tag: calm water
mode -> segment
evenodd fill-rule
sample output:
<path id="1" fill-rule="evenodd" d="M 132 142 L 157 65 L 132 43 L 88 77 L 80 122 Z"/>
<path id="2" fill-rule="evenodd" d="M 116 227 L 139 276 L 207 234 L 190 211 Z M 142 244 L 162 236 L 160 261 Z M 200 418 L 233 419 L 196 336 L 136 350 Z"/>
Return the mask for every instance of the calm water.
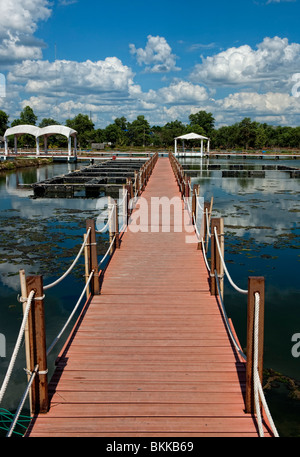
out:
<path id="1" fill-rule="evenodd" d="M 214 197 L 213 217 L 223 217 L 225 229 L 225 258 L 228 270 L 234 282 L 242 289 L 247 289 L 247 276 L 264 276 L 266 284 L 264 366 L 300 381 L 300 359 L 292 356 L 291 349 L 294 343 L 290 340 L 295 333 L 300 333 L 300 284 L 299 280 L 300 264 L 300 179 L 292 179 L 287 172 L 277 171 L 266 171 L 265 178 L 222 178 L 222 171 L 210 171 L 207 167 L 208 161 L 204 159 L 187 159 L 180 161 L 184 164 L 193 165 L 193 173 L 198 169 L 197 176 L 192 178 L 192 184 L 200 184 L 200 195 L 207 201 Z M 266 394 L 270 405 L 273 417 L 277 424 L 280 434 L 286 436 L 300 436 L 300 400 L 291 401 L 287 396 L 288 390 L 281 386 Z M 224 300 L 228 315 L 232 319 L 242 347 L 246 347 L 247 298 L 234 290 L 226 278 Z M 242 164 L 251 169 L 261 169 L 262 160 L 225 159 L 215 160 L 209 159 L 210 164 L 221 164 L 221 169 L 228 170 L 230 164 Z M 276 164 L 300 167 L 300 160 L 279 160 Z M 265 164 L 275 164 L 276 161 L 264 160 Z"/>
<path id="2" fill-rule="evenodd" d="M 0 257 L 0 333 L 6 337 L 6 358 L 0 358 L 0 386 L 6 372 L 17 338 L 22 318 L 22 306 L 16 298 L 20 292 L 19 270 L 24 268 L 26 275 L 37 274 L 43 275 L 45 285 L 51 283 L 62 275 L 72 263 L 82 243 L 87 219 L 97 217 L 100 211 L 96 209 L 97 200 L 89 199 L 32 199 L 32 190 L 19 189 L 17 184 L 27 184 L 69 172 L 77 167 L 73 164 L 56 164 L 37 169 L 24 169 L 14 173 L 0 175 L 0 226 L 1 234 Z M 83 255 L 72 272 L 57 286 L 48 290 L 45 304 L 47 341 L 48 348 L 65 323 L 80 295 L 84 284 L 84 262 Z M 24 349 L 21 348 L 9 386 L 1 406 L 11 411 L 17 407 L 26 386 L 26 382 Z M 54 361 L 65 339 L 64 337 L 53 350 L 49 357 L 49 380 L 54 368 Z M 105 254 L 108 244 L 107 235 L 98 235 L 99 253 Z M 67 329 L 71 329 L 76 317 Z"/>
<path id="3" fill-rule="evenodd" d="M 266 172 L 266 178 L 222 178 L 221 171 L 207 171 L 207 159 L 185 159 L 197 172 L 197 177 L 192 177 L 192 183 L 200 184 L 200 194 L 208 201 L 214 196 L 214 217 L 224 217 L 225 231 L 225 257 L 229 271 L 234 281 L 242 288 L 247 288 L 247 276 L 266 276 L 266 285 L 264 366 L 300 380 L 300 358 L 294 358 L 291 353 L 293 334 L 300 333 L 300 289 L 299 276 L 300 246 L 299 241 L 300 179 L 291 179 L 287 173 L 276 171 Z M 96 218 L 99 212 L 96 207 L 97 199 L 31 199 L 32 191 L 18 188 L 17 183 L 31 183 L 72 171 L 82 165 L 56 164 L 37 169 L 28 169 L 0 176 L 0 216 L 1 234 L 0 257 L 0 332 L 6 336 L 6 358 L 0 358 L 0 386 L 5 374 L 16 341 L 22 318 L 22 306 L 16 298 L 20 292 L 19 279 L 19 269 L 24 268 L 27 274 L 43 274 L 45 285 L 58 278 L 72 262 L 82 242 L 86 218 Z M 83 258 L 71 274 L 58 286 L 47 291 L 46 310 L 47 346 L 51 343 L 66 321 L 81 292 L 83 284 Z M 271 411 L 281 436 L 300 436 L 300 401 L 289 401 L 285 388 L 279 387 L 266 395 Z M 246 323 L 246 297 L 242 296 L 225 280 L 225 303 L 228 314 L 232 319 L 242 346 L 245 347 Z M 12 411 L 16 408 L 26 386 L 24 351 L 21 349 L 9 387 L 1 406 Z M 49 365 L 49 377 L 53 371 L 53 363 L 65 339 L 50 354 Z M 101 253 L 105 253 L 108 245 L 107 235 L 99 235 Z M 224 170 L 234 161 L 227 159 L 213 160 L 208 163 L 221 163 Z M 261 161 L 249 160 L 245 162 L 252 167 L 261 167 Z M 287 161 L 290 166 L 300 166 L 300 161 Z M 234 163 L 243 163 L 242 159 Z"/>

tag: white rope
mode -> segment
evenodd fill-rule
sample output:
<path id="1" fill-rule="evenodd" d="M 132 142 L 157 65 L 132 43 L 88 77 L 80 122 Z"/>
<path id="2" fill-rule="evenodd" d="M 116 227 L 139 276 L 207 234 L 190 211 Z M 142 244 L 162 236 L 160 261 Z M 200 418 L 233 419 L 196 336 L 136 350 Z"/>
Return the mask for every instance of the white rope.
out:
<path id="1" fill-rule="evenodd" d="M 195 218 L 195 216 L 193 213 L 193 220 L 194 226 L 198 240 L 199 242 L 200 240 L 200 234 L 198 230 Z"/>
<path id="2" fill-rule="evenodd" d="M 211 238 L 211 234 L 209 226 L 208 217 L 208 211 L 206 207 L 206 221 L 207 229 L 207 233 L 209 237 L 210 238 Z"/>
<path id="3" fill-rule="evenodd" d="M 119 232 L 120 232 L 120 234 L 124 232 L 127 227 L 127 223 L 124 223 Z"/>
<path id="4" fill-rule="evenodd" d="M 202 212 L 204 209 L 205 208 L 200 205 L 200 202 L 198 195 L 196 198 L 198 207 L 199 207 Z"/>
<path id="5" fill-rule="evenodd" d="M 255 409 L 258 422 L 259 433 L 262 438 L 265 435 L 263 430 L 259 399 L 261 399 L 265 412 L 267 416 L 275 437 L 279 436 L 276 428 L 272 418 L 267 404 L 265 398 L 261 384 L 258 369 L 258 346 L 259 322 L 260 300 L 260 296 L 258 292 L 255 295 L 255 304 L 254 327 L 254 346 L 253 369 L 253 377 L 254 395 Z"/>
<path id="6" fill-rule="evenodd" d="M 254 346 L 253 369 L 253 376 L 254 394 L 254 398 L 255 408 L 258 424 L 259 434 L 262 438 L 264 435 L 260 407 L 258 387 L 259 382 L 258 363 L 258 335 L 259 315 L 260 296 L 257 292 L 255 295 L 255 305 L 254 328 Z"/>
<path id="7" fill-rule="evenodd" d="M 247 360 L 246 356 L 245 355 L 240 348 L 232 332 L 227 315 L 223 301 L 221 292 L 220 287 L 218 275 L 216 269 L 215 271 L 215 275 L 217 287 L 218 288 L 219 300 L 220 301 L 223 314 L 226 324 L 228 331 L 231 337 L 232 341 L 236 348 L 239 354 L 246 360 Z"/>
<path id="8" fill-rule="evenodd" d="M 73 310 L 65 324 L 59 333 L 50 346 L 47 351 L 47 356 L 48 356 L 64 332 L 69 323 L 74 315 L 77 309 L 80 304 L 88 286 L 94 274 L 94 270 L 92 270 L 84 288 Z"/>
<path id="9" fill-rule="evenodd" d="M 83 250 L 87 243 L 91 229 L 90 227 L 87 232 L 86 238 L 83 243 L 75 259 L 72 264 L 69 268 L 62 276 L 52 283 L 43 287 L 44 290 L 50 289 L 62 281 L 72 270 L 76 264 Z"/>
<path id="10" fill-rule="evenodd" d="M 115 236 L 112 240 L 112 241 L 105 255 L 101 260 L 98 265 L 98 267 L 102 264 L 108 255 L 112 247 L 116 237 Z"/>
<path id="11" fill-rule="evenodd" d="M 13 353 L 0 391 L 0 405 L 1 403 L 5 393 L 12 373 L 15 363 L 20 347 L 28 317 L 28 316 L 32 302 L 35 293 L 36 292 L 32 290 L 29 295 L 23 317 L 22 323 L 20 328 L 19 333 Z"/>
<path id="12" fill-rule="evenodd" d="M 97 234 L 98 233 L 102 233 L 107 230 L 107 226 L 108 227 L 110 222 L 115 209 L 115 205 L 112 205 L 112 210 L 109 212 L 108 219 L 105 225 L 102 229 L 98 230 L 95 230 Z"/>
<path id="13" fill-rule="evenodd" d="M 184 200 L 189 214 L 191 217 L 192 212 L 191 207 L 189 201 L 189 197 L 184 197 Z"/>
<path id="14" fill-rule="evenodd" d="M 33 372 L 32 371 L 31 376 L 24 393 L 19 404 L 13 420 L 11 424 L 10 428 L 6 436 L 7 437 L 11 437 L 12 434 L 17 422 L 24 405 L 26 399 L 29 393 L 29 391 L 36 375 L 38 371 L 38 365 L 36 365 Z"/>
<path id="15" fill-rule="evenodd" d="M 203 255 L 205 262 L 207 268 L 210 273 L 211 269 L 208 263 L 208 262 L 205 250 L 203 236 L 201 240 Z"/>
<path id="16" fill-rule="evenodd" d="M 126 197 L 127 197 L 128 192 L 126 188 L 125 190 L 124 196 L 121 201 L 121 202 L 117 204 L 118 207 L 122 207 L 120 206 L 123 205 L 124 202 Z"/>
<path id="17" fill-rule="evenodd" d="M 248 292 L 248 290 L 244 290 L 238 287 L 232 280 L 227 269 L 224 259 L 222 255 L 219 243 L 217 231 L 215 226 L 214 229 L 215 238 L 219 253 L 221 260 L 223 266 L 229 281 L 232 286 L 239 292 L 243 294 L 247 294 Z"/>

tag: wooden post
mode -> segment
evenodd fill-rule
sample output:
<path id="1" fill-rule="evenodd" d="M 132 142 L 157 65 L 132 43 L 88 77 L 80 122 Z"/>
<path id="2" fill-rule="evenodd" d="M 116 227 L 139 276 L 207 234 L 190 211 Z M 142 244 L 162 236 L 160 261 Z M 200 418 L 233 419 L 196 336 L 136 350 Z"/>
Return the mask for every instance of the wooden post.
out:
<path id="1" fill-rule="evenodd" d="M 195 216 L 195 221 L 196 219 L 196 215 L 197 201 L 197 197 L 199 194 L 199 185 L 194 185 L 193 189 L 192 204 L 192 217 Z"/>
<path id="2" fill-rule="evenodd" d="M 89 264 L 88 247 L 86 243 L 84 250 L 85 266 L 85 282 L 87 283 L 90 273 L 89 268 Z M 89 284 L 86 290 L 86 296 L 88 299 L 90 292 L 90 287 Z M 84 234 L 83 238 L 85 243 L 87 236 L 88 235 Z M 88 244 L 88 241 L 87 242 Z"/>
<path id="3" fill-rule="evenodd" d="M 216 228 L 221 252 L 224 259 L 224 243 L 223 239 L 224 233 L 224 223 L 222 218 L 212 218 L 211 221 L 211 295 L 218 295 L 218 290 L 215 275 L 215 269 L 219 279 L 220 288 L 221 294 L 222 299 L 223 297 L 223 290 L 224 286 L 223 285 L 224 281 L 223 277 L 224 273 L 224 270 L 219 253 L 218 247 L 216 242 L 214 229 Z"/>
<path id="4" fill-rule="evenodd" d="M 259 318 L 258 341 L 258 372 L 262 383 L 263 367 L 263 356 L 264 334 L 264 313 L 265 291 L 265 281 L 264 277 L 248 277 L 248 297 L 247 320 L 247 349 L 246 353 L 247 357 L 246 370 L 246 390 L 245 407 L 246 413 L 255 413 L 254 400 L 253 371 L 254 371 L 253 363 L 254 355 L 254 333 L 255 311 L 255 295 L 257 291 L 260 296 Z"/>
<path id="5" fill-rule="evenodd" d="M 26 367 L 28 371 L 31 371 L 31 367 L 32 365 L 30 359 L 30 346 L 29 331 L 29 327 L 28 320 L 25 326 L 24 338 L 25 344 L 25 345 Z M 25 272 L 24 270 L 20 270 L 19 275 L 20 275 L 20 279 L 21 293 L 22 298 L 26 300 L 28 297 L 27 292 L 27 288 Z M 30 389 L 29 395 L 30 411 L 32 411 L 32 398 L 31 391 Z M 23 303 L 23 315 L 24 313 L 26 308 L 26 304 L 24 301 Z M 30 374 L 28 372 L 27 377 L 28 383 L 30 378 Z"/>
<path id="6" fill-rule="evenodd" d="M 126 185 L 123 184 L 122 202 L 122 225 L 123 227 L 125 223 L 127 226 L 127 206 L 128 198 L 126 197 L 125 196 L 127 189 Z"/>
<path id="7" fill-rule="evenodd" d="M 211 197 L 210 207 L 208 213 L 208 228 L 210 225 L 212 213 L 213 203 L 213 199 L 215 198 Z M 208 247 L 209 243 L 208 241 L 209 235 L 207 231 L 206 240 L 206 252 L 208 251 Z"/>
<path id="8" fill-rule="evenodd" d="M 207 235 L 207 226 L 209 226 L 209 215 L 210 203 L 206 202 L 204 202 L 204 208 L 202 224 L 201 230 L 201 234 L 203 238 L 204 244 L 206 247 L 207 239 L 206 241 Z M 208 214 L 206 217 L 206 209 Z"/>
<path id="9" fill-rule="evenodd" d="M 118 204 L 119 203 L 115 202 L 114 207 L 115 211 L 114 212 L 114 223 L 115 225 L 114 230 L 115 242 L 115 246 L 118 250 L 120 247 L 119 228 L 119 217 L 118 213 L 119 211 Z"/>
<path id="10" fill-rule="evenodd" d="M 39 367 L 31 388 L 32 408 L 31 414 L 48 412 L 49 408 L 47 369 L 46 341 L 45 326 L 44 304 L 43 295 L 43 281 L 42 276 L 30 276 L 26 278 L 27 297 L 33 289 L 35 294 L 28 317 L 28 321 L 30 348 L 30 371 L 33 372 L 36 365 Z"/>
<path id="11" fill-rule="evenodd" d="M 95 226 L 95 222 L 92 218 L 86 221 L 86 229 L 91 228 L 87 245 L 88 246 L 89 268 L 89 273 L 94 270 L 93 280 L 90 281 L 91 287 L 91 291 L 93 295 L 98 295 L 100 292 L 100 287 L 98 273 L 98 267 L 97 248 L 96 237 Z"/>
<path id="12" fill-rule="evenodd" d="M 140 191 L 140 173 L 138 170 L 137 175 L 137 196 L 139 196 L 141 192 Z"/>
<path id="13" fill-rule="evenodd" d="M 184 191 L 184 195 L 187 199 L 189 196 L 189 183 L 187 175 L 185 175 L 185 180 Z"/>
<path id="14" fill-rule="evenodd" d="M 135 190 L 134 188 L 135 195 L 139 196 L 138 195 L 138 175 L 137 171 L 134 171 L 134 177 L 135 179 L 134 184 Z"/>
<path id="15" fill-rule="evenodd" d="M 134 198 L 133 189 L 133 185 L 132 180 L 133 179 L 129 178 L 129 182 L 130 194 L 130 199 L 133 199 Z"/>
<path id="16" fill-rule="evenodd" d="M 114 206 L 112 200 L 112 199 L 109 195 L 108 199 L 109 219 L 109 240 L 110 246 L 114 237 L 115 229 L 115 217 L 114 213 L 112 216 L 112 212 L 116 212 L 114 210 Z M 112 244 L 110 251 L 110 255 L 114 254 L 113 253 L 114 246 Z"/>
<path id="17" fill-rule="evenodd" d="M 127 190 L 127 224 L 128 226 L 130 215 L 130 201 L 131 197 L 130 196 L 130 190 L 129 179 L 127 178 L 126 188 Z"/>

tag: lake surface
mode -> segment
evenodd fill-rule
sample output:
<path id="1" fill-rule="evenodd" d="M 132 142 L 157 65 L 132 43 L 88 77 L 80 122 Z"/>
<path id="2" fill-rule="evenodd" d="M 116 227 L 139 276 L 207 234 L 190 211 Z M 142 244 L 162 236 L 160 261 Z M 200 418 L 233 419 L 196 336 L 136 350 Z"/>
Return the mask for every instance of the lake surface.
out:
<path id="1" fill-rule="evenodd" d="M 32 189 L 19 188 L 17 184 L 29 184 L 72 171 L 77 168 L 76 164 L 55 164 L 35 169 L 24 169 L 0 175 L 0 226 L 1 234 L 0 259 L 0 333 L 6 336 L 6 358 L 0 358 L 0 386 L 5 375 L 16 342 L 22 319 L 22 305 L 17 299 L 20 292 L 19 270 L 24 269 L 27 275 L 43 275 L 44 284 L 50 284 L 62 275 L 72 263 L 78 252 L 83 241 L 87 219 L 91 218 L 95 219 L 100 214 L 96 206 L 98 200 L 80 199 L 32 199 Z M 83 255 L 72 272 L 57 286 L 48 290 L 45 304 L 47 344 L 48 348 L 66 322 L 83 289 L 84 283 L 84 260 Z M 10 383 L 1 407 L 13 411 L 18 405 L 26 386 L 25 361 L 24 348 L 21 347 Z M 62 339 L 49 355 L 49 380 L 54 369 L 54 361 L 66 338 Z M 107 234 L 97 236 L 100 254 L 105 253 L 109 244 Z M 78 312 L 68 327 L 65 338 L 74 324 Z"/>
<path id="2" fill-rule="evenodd" d="M 291 340 L 293 335 L 300 332 L 300 217 L 300 179 L 290 178 L 288 172 L 275 170 L 265 171 L 265 178 L 243 177 L 226 178 L 222 178 L 222 170 L 228 170 L 231 164 L 244 164 L 246 169 L 260 170 L 262 165 L 261 159 L 186 159 L 179 160 L 182 164 L 192 168 L 194 175 L 197 169 L 197 176 L 192 176 L 192 184 L 200 184 L 200 194 L 207 202 L 214 196 L 213 217 L 224 217 L 225 247 L 225 259 L 229 273 L 236 285 L 243 289 L 247 289 L 248 276 L 265 276 L 265 308 L 264 367 L 273 369 L 300 382 L 300 358 L 293 357 L 291 350 L 294 344 Z M 300 400 L 291 401 L 286 394 L 286 390 L 281 387 L 266 393 L 274 420 L 276 419 L 279 431 L 286 436 L 300 436 Z M 246 348 L 247 304 L 247 297 L 236 291 L 226 278 L 224 282 L 224 301 L 227 313 L 232 320 L 242 347 Z M 262 162 L 267 165 L 284 165 L 300 168 L 300 160 L 267 160 Z M 208 170 L 208 164 L 221 164 L 221 170 Z"/>
<path id="3" fill-rule="evenodd" d="M 300 331 L 300 283 L 299 279 L 300 239 L 300 179 L 292 179 L 287 172 L 272 170 L 266 172 L 265 178 L 248 178 L 242 177 L 222 178 L 222 170 L 207 170 L 207 164 L 222 164 L 222 169 L 228 169 L 230 164 L 243 164 L 259 169 L 263 161 L 252 159 L 208 159 L 193 158 L 180 161 L 193 167 L 192 184 L 200 184 L 200 195 L 207 201 L 214 197 L 213 217 L 224 217 L 225 233 L 225 258 L 230 275 L 238 286 L 247 289 L 247 276 L 265 276 L 266 283 L 264 367 L 273 369 L 290 377 L 300 380 L 300 359 L 292 356 L 292 336 Z M 18 187 L 18 183 L 28 184 L 72 171 L 84 164 L 53 164 L 37 169 L 25 169 L 0 175 L 0 222 L 1 234 L 0 257 L 0 332 L 6 336 L 6 358 L 0 358 L 0 386 L 5 374 L 18 334 L 22 318 L 22 306 L 16 298 L 20 292 L 19 279 L 19 270 L 23 268 L 27 274 L 43 274 L 45 285 L 55 280 L 71 265 L 83 240 L 86 219 L 98 217 L 97 199 L 32 199 L 32 190 Z M 59 285 L 47 291 L 46 309 L 47 347 L 51 343 L 66 321 L 83 288 L 83 257 L 71 274 Z M 300 401 L 289 402 L 285 391 L 281 387 L 266 394 L 270 409 L 281 436 L 300 436 Z M 247 298 L 234 290 L 225 278 L 225 289 L 224 300 L 228 315 L 232 319 L 243 349 L 246 343 Z M 26 386 L 25 361 L 24 352 L 21 348 L 12 377 L 1 407 L 13 411 L 17 406 Z M 54 368 L 54 361 L 63 343 L 63 339 L 49 356 L 49 380 Z M 105 253 L 109 243 L 107 234 L 99 236 L 101 254 Z M 299 167 L 300 160 L 280 160 L 280 164 Z M 276 161 L 264 160 L 269 164 Z"/>

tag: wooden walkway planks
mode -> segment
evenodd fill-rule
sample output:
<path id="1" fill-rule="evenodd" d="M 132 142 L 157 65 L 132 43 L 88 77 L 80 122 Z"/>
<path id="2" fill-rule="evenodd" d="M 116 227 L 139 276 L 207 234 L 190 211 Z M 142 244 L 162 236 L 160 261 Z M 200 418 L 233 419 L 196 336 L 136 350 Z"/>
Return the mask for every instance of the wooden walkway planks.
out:
<path id="1" fill-rule="evenodd" d="M 168 159 L 159 159 L 140 202 L 134 213 L 142 224 L 143 229 L 138 231 L 127 230 L 122 239 L 121 249 L 116 251 L 105 273 L 100 296 L 94 296 L 84 313 L 84 317 L 64 350 L 49 386 L 52 391 L 51 407 L 48 414 L 38 416 L 32 423 L 27 435 L 32 436 L 202 436 L 259 436 L 255 418 L 244 413 L 245 365 L 232 348 L 216 298 L 210 295 L 208 274 L 201 254 L 194 243 L 186 243 L 187 233 L 179 229 L 185 212 L 182 203 L 174 210 L 176 222 L 171 219 L 171 230 L 167 231 L 169 222 L 157 216 L 151 224 L 155 231 L 150 231 L 151 217 L 150 200 L 154 197 L 181 197 Z"/>

